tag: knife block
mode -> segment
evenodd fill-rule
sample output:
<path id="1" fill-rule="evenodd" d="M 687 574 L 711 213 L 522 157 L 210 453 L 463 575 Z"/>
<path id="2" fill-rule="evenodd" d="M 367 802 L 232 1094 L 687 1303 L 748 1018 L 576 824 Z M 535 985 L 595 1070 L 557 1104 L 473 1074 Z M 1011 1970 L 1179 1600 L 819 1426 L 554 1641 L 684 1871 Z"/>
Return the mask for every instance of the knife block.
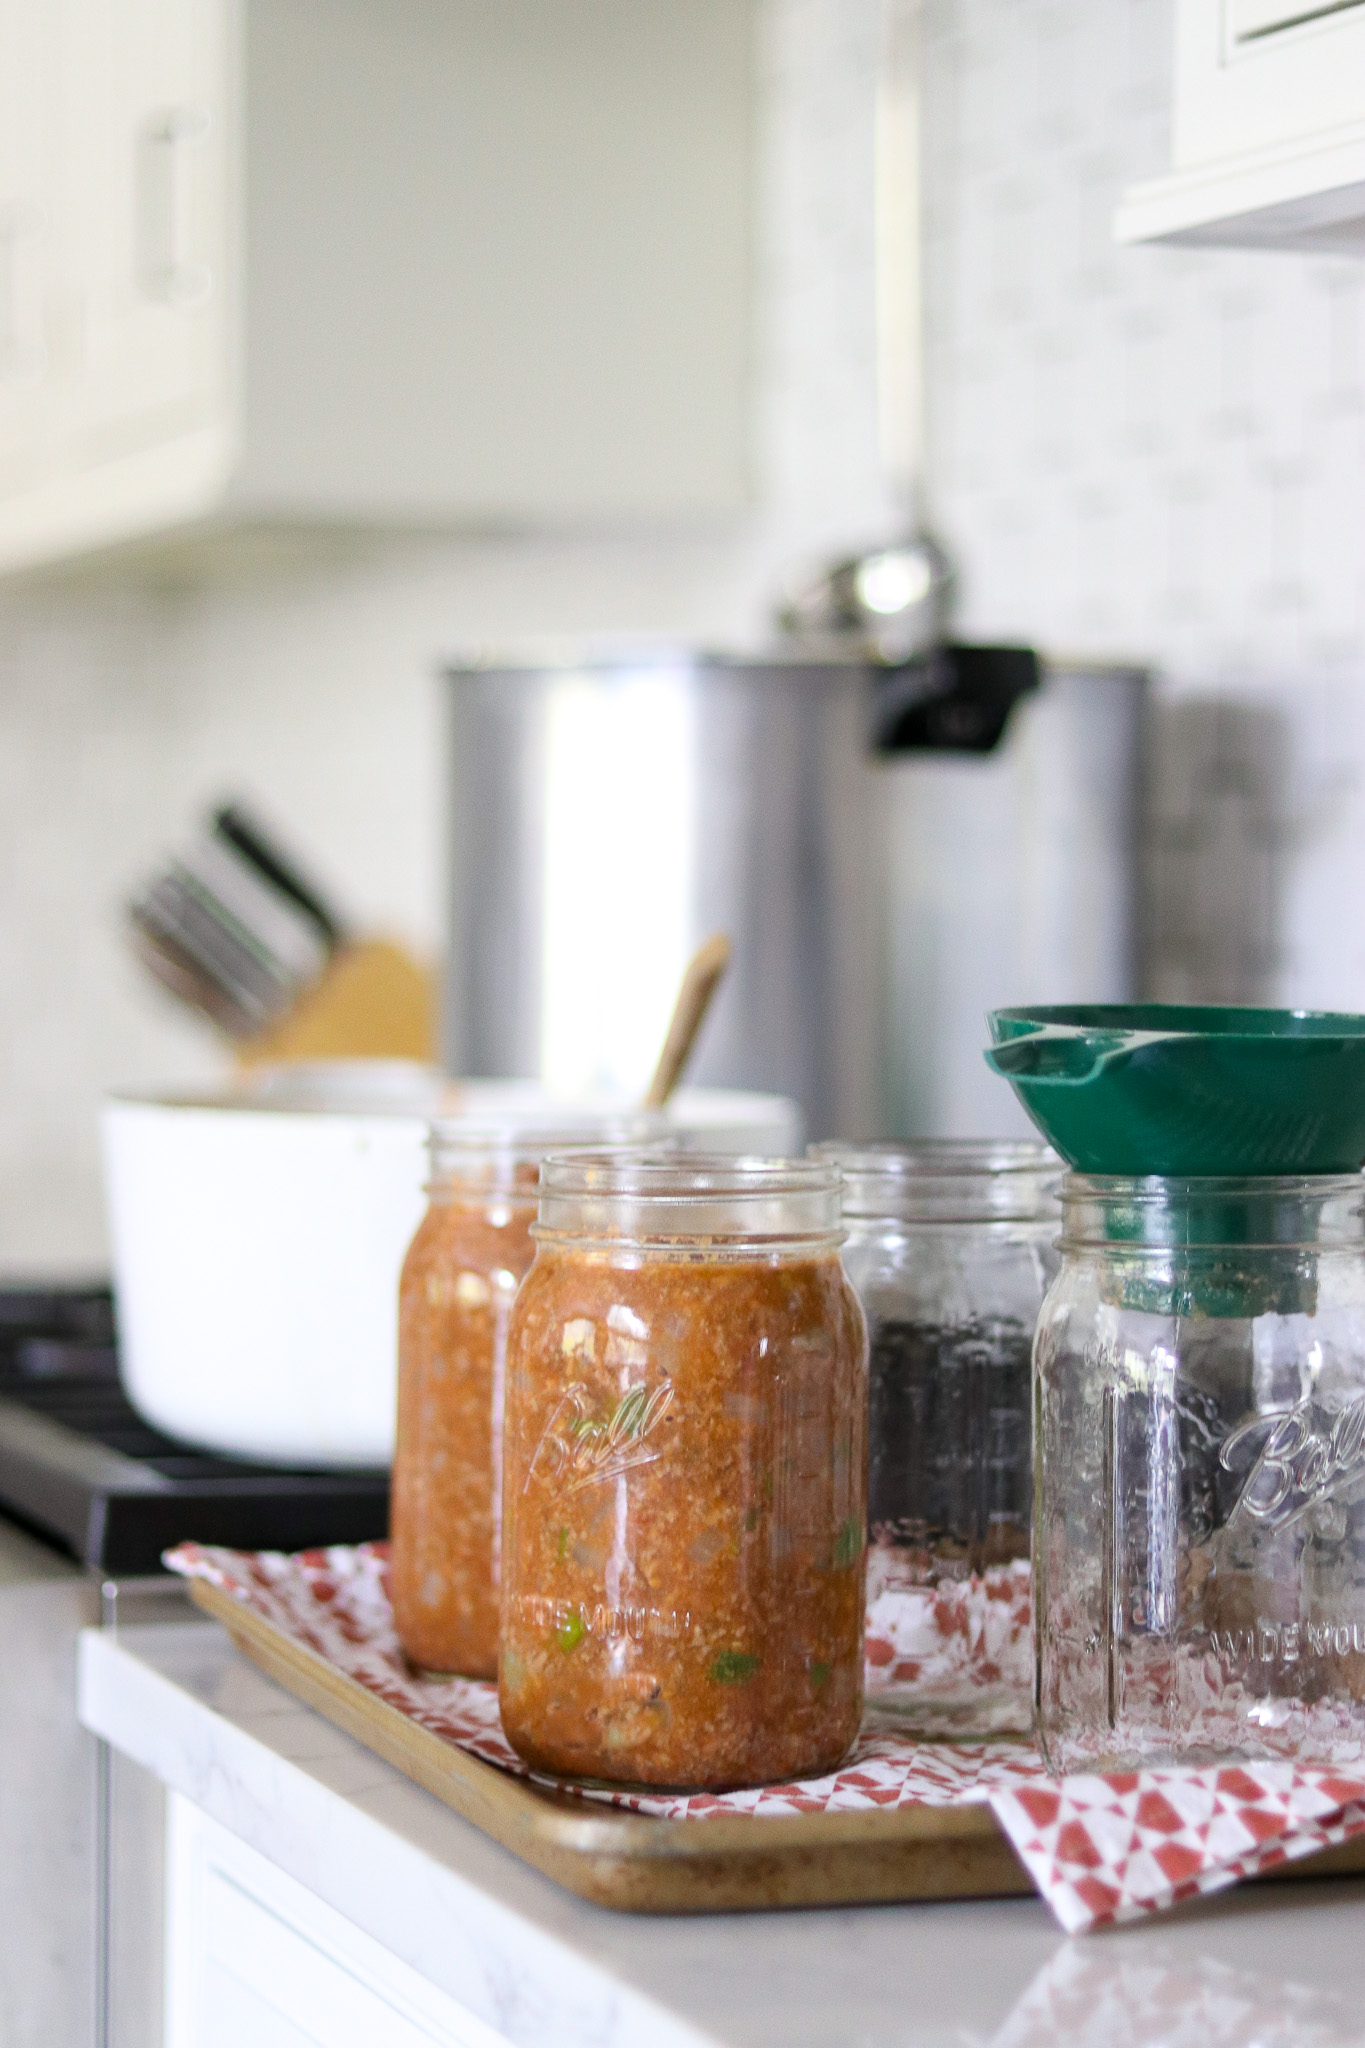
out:
<path id="1" fill-rule="evenodd" d="M 341 1059 L 402 1059 L 434 1064 L 437 1058 L 437 1009 L 435 976 L 400 945 L 379 937 L 342 946 L 332 957 L 322 975 L 302 995 L 286 1015 L 256 1037 L 236 1045 L 236 1058 L 243 1069 L 292 1062 Z"/>

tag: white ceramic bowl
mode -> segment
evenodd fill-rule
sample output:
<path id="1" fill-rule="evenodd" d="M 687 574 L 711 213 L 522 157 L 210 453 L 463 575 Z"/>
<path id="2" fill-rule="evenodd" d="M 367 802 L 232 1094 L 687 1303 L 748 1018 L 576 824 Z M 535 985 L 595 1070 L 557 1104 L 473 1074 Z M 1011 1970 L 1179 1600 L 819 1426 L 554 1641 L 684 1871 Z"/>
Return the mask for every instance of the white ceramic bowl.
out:
<path id="1" fill-rule="evenodd" d="M 396 1383 L 397 1291 L 402 1259 L 425 1208 L 426 1134 L 430 1115 L 466 1109 L 478 1118 L 547 1110 L 547 1097 L 534 1083 L 444 1082 L 435 1072 L 384 1062 L 279 1072 L 247 1087 L 193 1096 L 153 1095 L 115 1097 L 103 1109 L 102 1134 L 123 1382 L 132 1402 L 151 1424 L 186 1442 L 224 1454 L 307 1468 L 383 1466 L 392 1456 Z M 803 1139 L 801 1111 L 782 1098 L 700 1088 L 678 1091 L 669 1113 L 689 1147 L 797 1156 Z"/>

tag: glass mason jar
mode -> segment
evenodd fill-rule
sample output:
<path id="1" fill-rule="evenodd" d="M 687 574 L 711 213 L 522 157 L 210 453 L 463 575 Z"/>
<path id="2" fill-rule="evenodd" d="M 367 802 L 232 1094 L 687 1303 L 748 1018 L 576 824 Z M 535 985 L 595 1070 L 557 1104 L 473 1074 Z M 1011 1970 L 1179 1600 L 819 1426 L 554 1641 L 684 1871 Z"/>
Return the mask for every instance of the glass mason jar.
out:
<path id="1" fill-rule="evenodd" d="M 1028 1141 L 927 1141 L 859 1146 L 825 1144 L 811 1149 L 844 1171 L 845 1267 L 864 1304 L 871 1336 L 866 1677 L 868 1705 L 928 1738 L 1028 1730 L 1032 1713 L 1030 1363 L 1036 1315 L 1056 1266 L 1058 1160 L 1046 1145 Z"/>
<path id="2" fill-rule="evenodd" d="M 1117 1179 L 1069 1175 L 1064 1183 L 1063 1265 L 1040 1318 L 1035 1357 L 1037 1687 L 1039 1741 L 1054 1771 L 1282 1757 L 1354 1764 L 1365 1758 L 1365 1177 L 1210 1180 Z"/>
<path id="3" fill-rule="evenodd" d="M 548 1149 L 658 1138 L 658 1117 L 588 1113 L 574 1118 L 533 1109 L 492 1120 L 461 1115 L 437 1121 L 430 1128 L 429 1208 L 407 1253 L 400 1281 L 396 1443 L 391 1492 L 391 1585 L 396 1633 L 409 1659 L 424 1669 L 492 1680 L 497 1670 L 502 1425 L 507 1326 L 513 1298 L 535 1254 L 532 1236 L 540 1161 Z"/>
<path id="4" fill-rule="evenodd" d="M 857 1735 L 862 1709 L 867 1351 L 864 1317 L 839 1261 L 840 1176 L 826 1164 L 697 1156 L 630 1158 L 551 1157 L 543 1168 L 535 1261 L 514 1306 L 508 1340 L 500 1700 L 507 1738 L 531 1765 L 554 1774 L 717 1789 L 818 1774 L 836 1767 Z"/>

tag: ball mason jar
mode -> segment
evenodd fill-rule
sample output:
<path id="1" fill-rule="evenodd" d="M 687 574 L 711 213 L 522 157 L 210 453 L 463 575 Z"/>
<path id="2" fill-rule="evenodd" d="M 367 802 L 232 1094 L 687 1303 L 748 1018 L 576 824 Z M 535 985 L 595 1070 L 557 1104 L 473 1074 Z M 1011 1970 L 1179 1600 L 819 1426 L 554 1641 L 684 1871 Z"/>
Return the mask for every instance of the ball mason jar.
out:
<path id="1" fill-rule="evenodd" d="M 496 1677 L 503 1406 L 508 1315 L 519 1284 L 532 1263 L 539 1166 L 546 1151 L 574 1145 L 660 1141 L 657 1116 L 586 1112 L 570 1116 L 547 1105 L 492 1118 L 467 1115 L 438 1120 L 430 1127 L 429 1207 L 406 1255 L 400 1281 L 396 1443 L 391 1490 L 391 1581 L 395 1628 L 406 1655 L 421 1669 L 487 1679 Z"/>
<path id="2" fill-rule="evenodd" d="M 851 1747 L 862 1719 L 867 1345 L 863 1313 L 840 1265 L 840 1176 L 827 1164 L 695 1156 L 643 1159 L 551 1157 L 542 1169 L 536 1259 L 514 1305 L 508 1341 L 499 1694 L 505 1732 L 527 1762 L 553 1774 L 718 1789 L 831 1771 Z"/>
<path id="3" fill-rule="evenodd" d="M 1063 1185 L 1063 1264 L 1040 1317 L 1035 1354 L 1037 1727 L 1045 1759 L 1056 1772 L 1243 1759 L 1365 1760 L 1365 1177 L 1128 1180 L 1068 1175 Z"/>
<path id="4" fill-rule="evenodd" d="M 811 1150 L 844 1171 L 845 1267 L 864 1305 L 871 1337 L 866 1675 L 868 1705 L 926 1738 L 1027 1731 L 1032 1713 L 1030 1363 L 1036 1316 L 1056 1266 L 1060 1162 L 1045 1144 L 1028 1141 L 927 1141 L 859 1146 L 824 1144 Z"/>

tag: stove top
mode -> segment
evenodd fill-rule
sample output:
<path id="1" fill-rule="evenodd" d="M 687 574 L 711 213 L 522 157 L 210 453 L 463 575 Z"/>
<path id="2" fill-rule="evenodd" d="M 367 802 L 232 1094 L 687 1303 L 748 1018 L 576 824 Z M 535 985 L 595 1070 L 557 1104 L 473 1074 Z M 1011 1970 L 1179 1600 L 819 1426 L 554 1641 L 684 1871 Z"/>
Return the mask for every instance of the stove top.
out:
<path id="1" fill-rule="evenodd" d="M 0 1289 L 0 1510 L 55 1541 L 79 1560 L 110 1575 L 131 1576 L 158 1572 L 162 1551 L 187 1538 L 241 1548 L 295 1549 L 373 1539 L 387 1533 L 388 1473 L 324 1473 L 292 1471 L 214 1456 L 175 1441 L 148 1426 L 128 1402 L 119 1383 L 113 1301 L 106 1286 L 64 1288 Z"/>

